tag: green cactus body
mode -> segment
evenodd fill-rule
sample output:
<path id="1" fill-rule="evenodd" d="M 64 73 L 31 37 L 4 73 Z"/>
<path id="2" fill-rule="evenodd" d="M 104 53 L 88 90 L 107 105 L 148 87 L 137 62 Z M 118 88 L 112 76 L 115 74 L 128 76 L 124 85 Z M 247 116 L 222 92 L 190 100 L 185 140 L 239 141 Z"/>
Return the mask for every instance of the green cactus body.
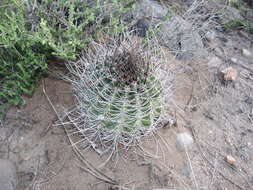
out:
<path id="1" fill-rule="evenodd" d="M 88 78 L 92 79 L 85 82 L 83 88 L 87 93 L 87 100 L 81 100 L 83 105 L 87 111 L 87 117 L 90 122 L 97 125 L 104 129 L 109 130 L 114 130 L 116 129 L 122 131 L 131 132 L 135 130 L 143 129 L 147 128 L 151 125 L 156 122 L 160 115 L 161 111 L 161 101 L 160 101 L 162 90 L 160 83 L 156 80 L 155 76 L 151 76 L 145 81 L 139 83 L 135 83 L 130 85 L 122 84 L 104 73 L 103 75 L 100 69 L 98 66 Z"/>
<path id="2" fill-rule="evenodd" d="M 81 135 L 78 137 L 84 138 L 79 142 L 87 141 L 92 147 L 97 146 L 102 152 L 115 151 L 120 143 L 124 147 L 131 146 L 139 142 L 140 138 L 152 133 L 164 117 L 166 112 L 165 103 L 170 92 L 170 88 L 166 86 L 172 81 L 166 80 L 171 76 L 169 71 L 160 69 L 164 62 L 163 56 L 159 54 L 158 46 L 153 47 L 154 43 L 152 41 L 152 47 L 136 42 L 130 35 L 119 43 L 118 39 L 113 39 L 107 43 L 98 44 L 94 42 L 93 46 L 93 50 L 86 52 L 79 62 L 71 63 L 67 65 L 73 77 L 67 79 L 71 82 L 76 95 L 76 107 L 69 114 L 70 120 L 77 131 L 74 132 Z"/>

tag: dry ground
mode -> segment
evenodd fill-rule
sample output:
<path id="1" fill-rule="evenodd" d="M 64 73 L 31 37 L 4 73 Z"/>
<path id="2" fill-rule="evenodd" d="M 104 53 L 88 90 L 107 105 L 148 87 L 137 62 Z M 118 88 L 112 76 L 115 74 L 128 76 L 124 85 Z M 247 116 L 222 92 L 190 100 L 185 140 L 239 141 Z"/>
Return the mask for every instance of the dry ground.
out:
<path id="1" fill-rule="evenodd" d="M 253 38 L 246 33 L 232 32 L 228 34 L 219 32 L 214 42 L 205 42 L 208 52 L 208 57 L 187 62 L 175 60 L 168 52 L 168 65 L 175 69 L 176 78 L 174 84 L 174 102 L 171 106 L 171 115 L 177 120 L 177 125 L 157 129 L 157 135 L 144 139 L 141 147 L 132 148 L 107 161 L 108 155 L 100 156 L 91 149 L 82 153 L 85 160 L 81 161 L 75 153 L 62 126 L 56 125 L 58 118 L 50 102 L 51 101 L 58 114 L 63 117 L 65 111 L 74 105 L 74 98 L 69 84 L 57 78 L 55 73 L 66 73 L 65 69 L 56 65 L 49 69 L 55 74 L 40 81 L 38 88 L 32 97 L 25 97 L 26 104 L 18 108 L 11 108 L 8 112 L 2 128 L 0 128 L 0 158 L 10 159 L 17 165 L 19 180 L 19 190 L 102 190 L 131 189 L 135 190 L 174 189 L 178 190 L 185 189 L 211 189 L 215 190 L 226 189 L 253 189 L 253 58 L 245 57 L 240 53 L 244 47 L 253 53 Z M 192 135 L 195 143 L 185 151 L 180 151 L 176 145 L 176 134 L 186 131 Z M 233 66 L 239 73 L 238 77 L 235 82 L 226 84 L 222 83 L 218 75 L 219 71 L 229 66 Z M 215 67 L 209 65 L 207 59 L 218 56 L 222 63 Z M 224 159 L 226 155 L 232 155 L 236 160 L 235 166 L 228 164 Z M 237 64 L 229 61 L 232 56 L 240 60 Z M 184 69 L 179 71 L 179 67 Z"/>

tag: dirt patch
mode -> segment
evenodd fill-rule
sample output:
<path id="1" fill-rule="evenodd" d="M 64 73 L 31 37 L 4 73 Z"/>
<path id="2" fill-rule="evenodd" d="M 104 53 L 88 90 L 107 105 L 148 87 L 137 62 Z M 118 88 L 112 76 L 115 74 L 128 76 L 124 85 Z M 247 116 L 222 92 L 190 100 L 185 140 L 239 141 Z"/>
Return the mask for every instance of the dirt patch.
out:
<path id="1" fill-rule="evenodd" d="M 109 155 L 100 156 L 93 149 L 82 147 L 83 159 L 78 157 L 70 143 L 64 128 L 59 124 L 57 115 L 53 109 L 52 104 L 60 117 L 64 117 L 64 112 L 74 105 L 74 98 L 70 85 L 62 80 L 52 77 L 43 79 L 32 97 L 25 97 L 25 105 L 18 108 L 11 108 L 8 112 L 2 128 L 0 128 L 0 158 L 5 158 L 14 162 L 18 166 L 19 190 L 102 190 L 106 189 L 111 190 L 121 189 L 152 190 L 161 188 L 172 189 L 253 189 L 253 81 L 252 58 L 243 56 L 241 51 L 244 47 L 253 53 L 252 36 L 241 32 L 232 32 L 228 34 L 216 31 L 216 38 L 212 42 L 203 39 L 205 47 L 209 52 L 208 57 L 217 57 L 222 61 L 218 66 L 212 67 L 208 64 L 208 59 L 188 62 L 178 61 L 165 49 L 167 56 L 167 62 L 174 71 L 176 76 L 173 87 L 174 93 L 168 118 L 175 118 L 176 124 L 157 129 L 156 135 L 145 138 L 139 147 L 134 147 L 125 152 L 121 151 L 115 156 L 108 160 Z M 182 132 L 186 132 L 192 135 L 195 143 L 185 151 L 181 151 L 177 148 L 176 135 Z M 240 74 L 234 82 L 222 83 L 218 75 L 220 70 L 232 65 Z M 234 165 L 228 164 L 225 160 L 226 155 L 231 155 L 236 161 Z M 65 73 L 60 67 L 50 68 L 53 73 Z M 241 62 L 231 62 L 232 57 Z M 52 103 L 48 102 L 47 95 Z"/>
<path id="2" fill-rule="evenodd" d="M 106 183 L 89 174 L 80 160 L 74 153 L 62 126 L 54 126 L 57 120 L 56 115 L 45 95 L 46 94 L 52 102 L 56 110 L 60 114 L 64 114 L 64 110 L 70 108 L 74 103 L 73 95 L 69 84 L 55 78 L 54 77 L 42 79 L 38 88 L 32 97 L 25 97 L 26 104 L 18 109 L 13 108 L 8 112 L 4 123 L 5 127 L 0 129 L 2 134 L 1 149 L 1 157 L 9 159 L 16 163 L 19 173 L 19 189 L 73 189 L 80 190 L 86 187 L 85 189 L 108 189 L 114 185 Z M 152 136 L 144 140 L 142 144 L 142 149 L 138 148 L 133 148 L 126 152 L 120 153 L 107 162 L 108 155 L 100 156 L 90 148 L 84 152 L 85 158 L 95 167 L 107 176 L 116 181 L 120 185 L 128 187 L 134 187 L 137 189 L 148 189 L 172 186 L 177 186 L 183 182 L 179 182 L 177 174 L 184 165 L 184 153 L 177 150 L 175 135 L 178 131 L 183 131 L 183 127 L 175 128 L 171 127 L 158 130 L 158 137 Z"/>
<path id="3" fill-rule="evenodd" d="M 62 126 L 57 126 L 57 117 L 45 95 L 49 97 L 60 116 L 64 116 L 64 111 L 74 105 L 74 99 L 70 85 L 61 80 L 51 77 L 43 79 L 33 96 L 25 98 L 26 104 L 18 109 L 12 108 L 8 113 L 4 123 L 5 127 L 1 129 L 0 154 L 1 158 L 8 158 L 17 164 L 19 173 L 19 190 L 29 189 L 62 190 L 73 190 L 94 189 L 98 190 L 123 188 L 142 189 L 174 188 L 207 189 L 211 188 L 216 189 L 226 188 L 235 189 L 248 189 L 252 187 L 252 141 L 253 137 L 252 128 L 252 122 L 249 118 L 249 112 L 252 107 L 252 81 L 240 76 L 236 83 L 225 85 L 221 83 L 214 72 L 209 70 L 206 60 L 188 63 L 178 61 L 168 54 L 168 63 L 173 63 L 176 74 L 177 85 L 174 86 L 175 93 L 170 115 L 177 119 L 177 125 L 158 129 L 157 134 L 144 139 L 140 147 L 132 148 L 127 151 L 121 152 L 115 157 L 108 161 L 108 155 L 100 156 L 92 149 L 83 149 L 83 155 L 95 169 L 107 176 L 99 180 L 96 172 L 92 174 L 91 169 L 87 169 L 87 165 L 82 162 L 74 152 Z M 176 144 L 176 134 L 185 131 L 189 132 L 194 137 L 195 143 L 186 151 L 180 151 Z M 229 154 L 236 158 L 236 166 L 231 166 L 224 161 L 224 157 Z M 105 182 L 106 177 L 110 178 L 116 184 Z M 182 66 L 189 69 L 180 70 Z"/>

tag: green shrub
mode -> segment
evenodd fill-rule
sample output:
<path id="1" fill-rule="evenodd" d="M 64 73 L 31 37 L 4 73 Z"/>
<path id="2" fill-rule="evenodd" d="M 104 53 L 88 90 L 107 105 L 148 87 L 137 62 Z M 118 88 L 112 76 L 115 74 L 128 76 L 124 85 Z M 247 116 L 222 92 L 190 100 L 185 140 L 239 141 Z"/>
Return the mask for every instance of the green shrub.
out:
<path id="1" fill-rule="evenodd" d="M 253 22 L 239 19 L 234 19 L 232 20 L 231 20 L 225 23 L 224 25 L 225 31 L 228 31 L 226 32 L 233 30 L 244 30 L 248 32 L 253 33 Z"/>
<path id="2" fill-rule="evenodd" d="M 241 0 L 237 0 L 235 1 L 231 1 L 230 5 L 231 3 L 231 7 L 232 6 L 238 9 L 241 9 L 243 7 L 243 3 L 245 3 Z"/>
<path id="3" fill-rule="evenodd" d="M 30 18 L 32 22 L 30 27 L 37 31 L 35 37 L 44 45 L 48 46 L 53 49 L 53 54 L 62 58 L 75 59 L 77 51 L 84 48 L 89 41 L 96 36 L 97 33 L 102 31 L 107 32 L 114 32 L 121 31 L 123 26 L 120 21 L 121 15 L 130 8 L 125 7 L 130 5 L 135 0 L 129 0 L 125 1 L 115 0 L 111 1 L 107 0 L 92 0 L 94 1 L 86 0 L 82 1 L 78 0 L 43 0 L 41 4 L 37 5 L 34 11 L 30 11 L 34 5 L 29 5 L 30 13 Z"/>
<path id="4" fill-rule="evenodd" d="M 0 3 L 0 116 L 2 108 L 9 104 L 20 105 L 22 102 L 21 94 L 32 94 L 37 81 L 46 70 L 48 65 L 47 61 L 50 56 L 57 56 L 64 59 L 76 59 L 79 50 L 83 48 L 91 39 L 95 38 L 98 33 L 102 31 L 115 33 L 122 30 L 122 25 L 120 21 L 122 13 L 128 10 L 128 7 L 134 0 L 121 1 L 119 0 L 107 1 L 93 0 L 95 1 L 65 0 L 43 0 L 39 2 L 32 0 L 23 1 L 15 0 L 5 0 Z M 94 2 L 90 5 L 88 2 Z"/>
<path id="5" fill-rule="evenodd" d="M 17 105 L 22 103 L 21 94 L 23 93 L 27 94 L 31 94 L 35 86 L 36 81 L 47 67 L 47 65 L 45 61 L 46 57 L 46 51 L 42 51 L 40 43 L 38 40 L 34 39 L 33 35 L 27 28 L 27 21 L 25 17 L 24 7 L 22 3 L 18 3 L 10 0 L 11 1 L 6 1 L 1 5 L 0 10 L 0 20 L 1 18 L 0 27 L 0 120 L 3 115 L 1 112 L 6 105 L 9 104 Z"/>

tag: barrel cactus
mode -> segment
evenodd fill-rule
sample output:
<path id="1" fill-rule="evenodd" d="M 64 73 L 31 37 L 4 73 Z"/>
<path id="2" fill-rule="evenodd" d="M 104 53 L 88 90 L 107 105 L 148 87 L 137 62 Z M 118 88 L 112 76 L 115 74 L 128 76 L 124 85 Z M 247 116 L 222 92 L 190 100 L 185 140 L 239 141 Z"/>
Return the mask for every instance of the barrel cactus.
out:
<path id="1" fill-rule="evenodd" d="M 83 146 L 90 145 L 100 152 L 114 151 L 119 147 L 128 147 L 137 144 L 143 136 L 153 133 L 163 119 L 166 113 L 166 107 L 170 98 L 171 91 L 170 89 L 172 76 L 171 72 L 167 69 L 162 52 L 155 40 L 146 40 L 145 42 L 140 39 L 129 34 L 124 34 L 123 36 L 110 38 L 98 43 L 94 42 L 90 45 L 90 49 L 83 54 L 78 62 L 68 63 L 68 68 L 71 74 L 68 80 L 72 83 L 76 98 L 76 107 L 68 114 L 75 131 L 79 134 L 80 142 Z"/>

